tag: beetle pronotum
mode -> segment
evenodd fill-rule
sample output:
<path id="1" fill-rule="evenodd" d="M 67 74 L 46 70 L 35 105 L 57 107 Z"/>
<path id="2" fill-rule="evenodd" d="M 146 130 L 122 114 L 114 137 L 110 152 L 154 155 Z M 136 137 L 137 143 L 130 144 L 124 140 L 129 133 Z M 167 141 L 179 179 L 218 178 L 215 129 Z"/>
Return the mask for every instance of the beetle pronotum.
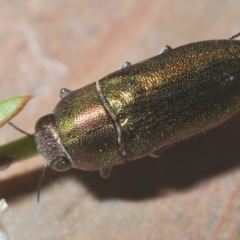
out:
<path id="1" fill-rule="evenodd" d="M 117 71 L 108 75 L 100 80 L 75 91 L 64 89 L 60 92 L 61 100 L 52 113 L 39 119 L 36 125 L 35 137 L 39 152 L 43 155 L 49 165 L 55 170 L 64 171 L 72 167 L 84 170 L 100 170 L 101 176 L 107 179 L 113 166 L 150 155 L 170 145 L 215 127 L 240 111 L 240 41 L 237 40 L 239 34 L 228 40 L 215 40 L 192 43 L 173 49 L 165 46 L 159 55 L 133 65 L 127 62 Z"/>

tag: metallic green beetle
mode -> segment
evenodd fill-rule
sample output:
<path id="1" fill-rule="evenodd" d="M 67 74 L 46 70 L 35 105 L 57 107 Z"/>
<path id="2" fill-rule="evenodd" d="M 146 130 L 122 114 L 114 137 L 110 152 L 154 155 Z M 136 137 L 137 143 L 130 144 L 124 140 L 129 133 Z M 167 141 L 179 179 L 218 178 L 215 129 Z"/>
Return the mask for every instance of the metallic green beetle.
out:
<path id="1" fill-rule="evenodd" d="M 43 155 L 52 168 L 59 171 L 65 171 L 72 167 L 88 171 L 100 170 L 101 176 L 107 178 L 110 173 L 112 166 L 153 154 L 166 147 L 182 140 L 196 135 L 212 128 L 228 119 L 240 110 L 240 43 L 239 34 L 228 40 L 214 40 L 193 43 L 173 49 L 165 47 L 159 55 L 133 65 L 127 62 L 123 65 L 122 69 L 110 74 L 98 81 L 75 91 L 62 89 L 60 95 L 62 99 L 57 105 L 53 113 L 42 117 L 37 121 L 35 137 L 39 152 Z"/>

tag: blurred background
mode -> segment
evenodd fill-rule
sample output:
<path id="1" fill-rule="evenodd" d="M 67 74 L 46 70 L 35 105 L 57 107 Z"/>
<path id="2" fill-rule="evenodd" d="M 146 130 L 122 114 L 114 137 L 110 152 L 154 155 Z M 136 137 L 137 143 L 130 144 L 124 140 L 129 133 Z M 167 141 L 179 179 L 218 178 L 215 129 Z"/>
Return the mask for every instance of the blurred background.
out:
<path id="1" fill-rule="evenodd" d="M 0 173 L 0 198 L 5 198 L 9 204 L 9 208 L 1 217 L 1 221 L 9 235 L 9 239 L 100 239 L 141 240 L 174 239 L 240 239 L 240 126 L 240 114 L 223 125 L 197 138 L 184 142 L 164 151 L 160 159 L 146 158 L 123 165 L 114 168 L 108 181 L 101 179 L 98 172 L 87 172 L 72 170 L 66 173 L 56 173 L 48 168 L 42 189 L 40 203 L 37 205 L 37 186 L 45 160 L 40 156 L 13 165 L 8 169 Z M 158 54 L 165 44 L 174 48 L 191 42 L 214 39 L 227 39 L 240 31 L 239 2 L 231 0 L 227 1 L 215 0 L 216 1 L 132 0 L 127 1 L 93 0 L 86 1 L 80 0 L 38 0 L 32 1 L 15 0 L 13 1 L 1 1 L 0 20 L 0 101 L 13 96 L 32 94 L 36 96 L 13 121 L 19 127 L 30 133 L 34 133 L 34 127 L 38 118 L 51 112 L 59 100 L 60 89 L 66 87 L 73 90 L 95 81 L 118 69 L 124 61 L 135 63 Z M 19 138 L 22 134 L 8 126 L 1 129 L 0 144 Z"/>

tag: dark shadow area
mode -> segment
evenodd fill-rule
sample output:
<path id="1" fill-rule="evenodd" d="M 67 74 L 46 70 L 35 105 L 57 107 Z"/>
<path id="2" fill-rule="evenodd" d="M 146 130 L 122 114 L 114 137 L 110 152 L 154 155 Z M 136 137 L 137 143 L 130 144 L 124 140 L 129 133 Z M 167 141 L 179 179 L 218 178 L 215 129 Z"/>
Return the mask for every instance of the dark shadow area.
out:
<path id="1" fill-rule="evenodd" d="M 99 173 L 91 173 L 85 174 L 85 178 L 81 179 L 92 192 L 100 199 L 116 198 L 140 200 L 155 197 L 166 193 L 173 190 L 181 191 L 192 187 L 200 182 L 234 169 L 240 167 L 240 113 L 238 115 L 224 124 L 206 133 L 189 140 L 184 141 L 174 146 L 163 151 L 162 156 L 158 159 L 147 157 L 143 159 L 133 161 L 126 164 L 117 166 L 113 169 L 109 179 L 106 180 L 99 178 Z M 76 171 L 76 178 L 78 176 Z"/>
<path id="2" fill-rule="evenodd" d="M 99 172 L 83 172 L 75 169 L 62 173 L 47 169 L 46 174 L 42 188 L 64 176 L 73 176 L 79 181 L 83 182 L 98 199 L 108 199 L 115 198 L 139 200 L 156 197 L 173 190 L 181 191 L 190 188 L 199 183 L 210 178 L 234 169 L 240 167 L 240 113 L 237 116 L 221 126 L 190 140 L 184 141 L 164 151 L 161 157 L 158 159 L 148 157 L 143 159 L 133 161 L 123 165 L 116 166 L 113 170 L 109 179 L 105 180 L 100 177 Z M 37 187 L 42 169 L 0 183 L 0 194 L 9 201 L 14 201 L 19 197 L 25 194 L 36 192 L 37 199 Z"/>
<path id="3" fill-rule="evenodd" d="M 36 194 L 36 202 L 37 200 L 37 189 L 39 181 L 40 178 L 42 173 L 42 169 L 41 169 L 19 176 L 3 181 L 0 182 L 0 196 L 4 198 L 9 202 L 14 201 L 19 197 L 35 192 Z M 58 172 L 51 170 L 53 169 L 48 168 L 45 175 L 44 182 L 43 181 L 42 189 L 49 184 L 54 181 L 57 181 L 58 179 L 71 174 L 71 171 L 63 173 Z"/>

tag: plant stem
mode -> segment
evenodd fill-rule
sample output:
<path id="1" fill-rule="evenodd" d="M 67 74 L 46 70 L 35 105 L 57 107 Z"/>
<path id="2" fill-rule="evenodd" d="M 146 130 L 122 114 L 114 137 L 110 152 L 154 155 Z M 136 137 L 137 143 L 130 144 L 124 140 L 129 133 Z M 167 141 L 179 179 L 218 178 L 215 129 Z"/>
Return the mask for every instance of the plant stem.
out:
<path id="1" fill-rule="evenodd" d="M 2 170 L 10 166 L 12 164 L 11 163 L 20 161 L 34 156 L 38 154 L 40 154 L 39 153 L 36 146 L 35 139 L 28 136 L 22 138 L 4 145 L 0 146 L 0 170 Z"/>

